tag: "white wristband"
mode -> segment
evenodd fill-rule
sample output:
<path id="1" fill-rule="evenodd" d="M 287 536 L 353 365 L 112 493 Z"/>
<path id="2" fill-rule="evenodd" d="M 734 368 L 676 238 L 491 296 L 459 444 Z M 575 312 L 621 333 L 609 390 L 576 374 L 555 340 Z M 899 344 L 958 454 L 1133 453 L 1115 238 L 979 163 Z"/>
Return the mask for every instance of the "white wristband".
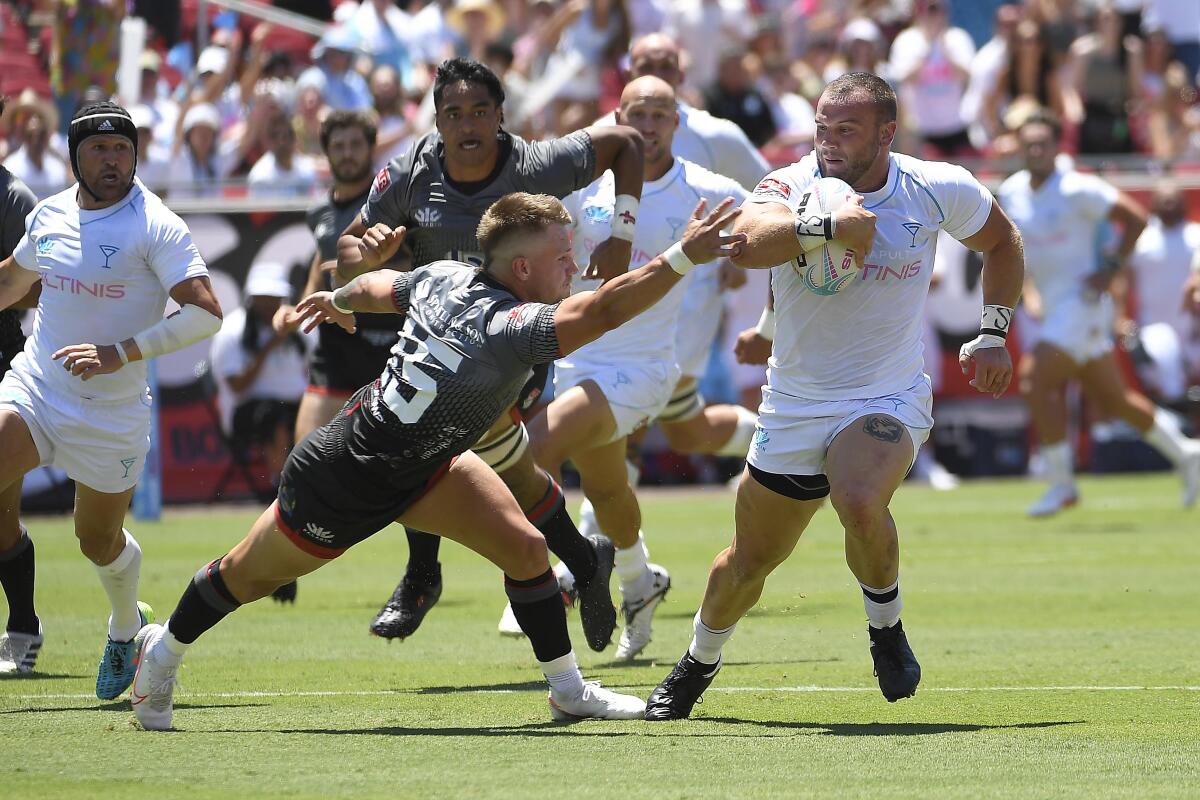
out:
<path id="1" fill-rule="evenodd" d="M 129 360 L 128 355 L 121 341 L 116 341 L 114 346 L 123 365 L 128 364 Z"/>
<path id="2" fill-rule="evenodd" d="M 696 266 L 683 250 L 682 242 L 676 242 L 662 254 L 663 256 L 673 270 L 680 275 L 685 275 Z"/>
<path id="3" fill-rule="evenodd" d="M 765 307 L 755 329 L 760 336 L 769 341 L 773 341 L 775 334 L 775 317 L 773 309 Z"/>
<path id="4" fill-rule="evenodd" d="M 993 335 L 1002 339 L 1006 338 L 1010 327 L 1014 309 L 1000 305 L 990 304 L 984 306 L 982 311 L 980 329 L 981 335 Z"/>
<path id="5" fill-rule="evenodd" d="M 976 350 L 991 348 L 1005 348 L 1005 338 L 991 334 L 982 334 L 982 333 L 971 341 L 962 345 L 960 349 L 960 359 L 972 356 Z"/>
<path id="6" fill-rule="evenodd" d="M 640 205 L 639 199 L 627 194 L 616 195 L 614 206 L 611 233 L 612 237 L 632 242 L 634 238 L 638 213 Z"/>
<path id="7" fill-rule="evenodd" d="M 340 293 L 345 287 L 341 287 L 333 292 L 331 299 L 331 305 L 338 311 L 345 314 L 352 314 L 354 313 L 353 309 L 342 304 Z"/>

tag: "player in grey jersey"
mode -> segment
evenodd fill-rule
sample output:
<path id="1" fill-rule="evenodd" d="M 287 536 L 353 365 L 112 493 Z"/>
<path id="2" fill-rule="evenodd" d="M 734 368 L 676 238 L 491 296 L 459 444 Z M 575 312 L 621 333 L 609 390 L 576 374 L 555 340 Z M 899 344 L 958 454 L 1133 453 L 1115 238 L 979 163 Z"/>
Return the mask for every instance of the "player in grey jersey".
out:
<path id="1" fill-rule="evenodd" d="M 513 401 L 535 365 L 571 352 L 634 317 L 661 299 L 695 263 L 740 253 L 741 237 L 719 232 L 737 215 L 728 199 L 706 216 L 699 205 L 681 240 L 645 266 L 610 281 L 599 290 L 567 297 L 575 267 L 568 229 L 571 218 L 558 200 L 546 195 L 513 194 L 496 203 L 484 216 L 479 229 L 487 260 L 482 272 L 442 261 L 407 273 L 384 271 L 362 276 L 337 291 L 312 294 L 297 307 L 310 325 L 329 320 L 353 330 L 355 311 L 404 315 L 401 337 L 382 380 L 359 391 L 345 411 L 294 449 L 282 474 L 280 496 L 228 554 L 202 567 L 189 584 L 166 626 L 148 624 L 139 633 L 138 670 L 130 698 L 137 718 L 146 729 L 170 729 L 174 678 L 187 646 L 242 604 L 263 598 L 284 582 L 315 570 L 397 518 L 460 541 L 504 570 L 506 591 L 549 684 L 552 718 L 639 718 L 645 703 L 584 682 L 571 648 L 558 583 L 550 567 L 545 542 L 495 474 L 469 448 L 498 412 Z M 402 240 L 391 227 L 379 223 L 367 236 L 385 243 L 381 253 L 390 257 Z"/>
<path id="2" fill-rule="evenodd" d="M 444 258 L 477 265 L 483 260 L 475 230 L 484 211 L 503 194 L 524 191 L 564 197 L 612 169 L 624 223 L 594 253 L 589 269 L 608 279 L 625 272 L 631 260 L 631 243 L 642 187 L 642 140 L 635 130 L 621 126 L 586 129 L 549 142 L 527 142 L 502 130 L 504 90 L 498 78 L 482 64 L 455 58 L 440 65 L 433 91 L 438 128 L 380 171 L 357 224 L 347 230 L 339 243 L 338 271 L 345 280 L 382 266 L 384 261 L 365 257 L 361 244 L 368 228 L 380 223 L 404 230 L 404 241 L 413 253 L 414 267 Z M 617 619 L 607 587 L 613 552 L 600 536 L 590 545 L 574 528 L 558 485 L 534 465 L 523 422 L 502 410 L 473 449 L 499 474 L 551 547 L 576 576 L 581 601 L 580 614 L 590 647 L 601 651 L 608 643 Z M 438 538 L 409 530 L 410 555 L 406 573 L 371 625 L 372 633 L 387 638 L 403 638 L 413 634 L 442 591 Z M 528 410 L 544 385 L 547 366 L 541 366 L 516 403 L 518 412 Z"/>

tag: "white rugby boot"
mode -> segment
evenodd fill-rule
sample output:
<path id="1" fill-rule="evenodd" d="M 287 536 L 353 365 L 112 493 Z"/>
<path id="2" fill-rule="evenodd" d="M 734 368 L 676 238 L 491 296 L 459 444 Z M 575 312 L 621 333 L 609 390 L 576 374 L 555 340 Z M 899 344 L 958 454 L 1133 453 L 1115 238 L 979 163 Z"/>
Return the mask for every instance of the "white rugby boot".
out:
<path id="1" fill-rule="evenodd" d="M 601 687 L 599 682 L 585 682 L 582 691 L 578 696 L 571 697 L 557 693 L 551 688 L 548 698 L 552 719 L 556 721 L 566 721 L 586 719 L 643 719 L 645 711 L 645 702 L 639 697 L 619 694 Z"/>
<path id="2" fill-rule="evenodd" d="M 669 591 L 671 583 L 669 574 L 665 568 L 651 562 L 648 566 L 653 576 L 650 590 L 646 595 L 638 597 L 625 597 L 622 603 L 621 609 L 625 622 L 615 654 L 616 660 L 623 661 L 631 660 L 644 650 L 651 640 L 652 617 L 657 606 Z"/>
<path id="3" fill-rule="evenodd" d="M 142 628 L 135 638 L 137 658 L 137 668 L 131 688 L 131 703 L 137 720 L 145 730 L 172 730 L 173 693 L 180 660 L 171 657 L 160 642 L 166 630 L 163 625 L 151 624 Z"/>
<path id="4" fill-rule="evenodd" d="M 1077 489 L 1073 483 L 1052 483 L 1040 499 L 1028 508 L 1027 512 L 1028 516 L 1035 518 L 1049 517 L 1077 504 L 1079 497 Z"/>
<path id="5" fill-rule="evenodd" d="M 0 674 L 29 674 L 33 669 L 44 640 L 43 632 L 39 620 L 39 629 L 37 634 L 29 634 L 10 631 L 6 631 L 0 635 Z"/>

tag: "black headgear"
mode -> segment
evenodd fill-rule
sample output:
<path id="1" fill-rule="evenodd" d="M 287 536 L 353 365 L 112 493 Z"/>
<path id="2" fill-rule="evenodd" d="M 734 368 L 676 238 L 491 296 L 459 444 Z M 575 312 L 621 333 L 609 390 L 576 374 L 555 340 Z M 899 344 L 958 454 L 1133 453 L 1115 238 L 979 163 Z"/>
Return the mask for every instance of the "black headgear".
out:
<path id="1" fill-rule="evenodd" d="M 97 103 L 86 105 L 78 110 L 69 125 L 68 132 L 68 143 L 71 165 L 77 177 L 80 186 L 95 199 L 99 199 L 85 182 L 78 166 L 78 148 L 86 138 L 96 135 L 122 135 L 130 141 L 134 154 L 134 168 L 136 173 L 138 135 L 136 127 L 127 110 L 119 105 L 110 101 L 102 101 Z"/>

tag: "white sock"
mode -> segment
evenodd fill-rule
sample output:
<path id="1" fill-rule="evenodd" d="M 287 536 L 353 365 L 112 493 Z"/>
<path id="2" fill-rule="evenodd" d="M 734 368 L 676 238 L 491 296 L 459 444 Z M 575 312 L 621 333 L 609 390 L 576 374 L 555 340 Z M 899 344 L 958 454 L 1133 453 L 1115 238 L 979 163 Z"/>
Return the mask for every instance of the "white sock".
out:
<path id="1" fill-rule="evenodd" d="M 1143 434 L 1145 440 L 1169 460 L 1177 468 L 1186 459 L 1191 440 L 1183 434 L 1174 415 L 1162 408 L 1156 408 L 1151 428 Z"/>
<path id="2" fill-rule="evenodd" d="M 1050 445 L 1042 445 L 1040 451 L 1046 467 L 1046 474 L 1051 484 L 1066 485 L 1073 485 L 1073 459 L 1070 445 L 1066 440 Z"/>
<path id="3" fill-rule="evenodd" d="M 864 598 L 864 605 L 870 626 L 878 629 L 890 627 L 899 622 L 902 605 L 897 579 L 890 585 L 883 588 L 874 588 L 860 583 Z"/>
<path id="4" fill-rule="evenodd" d="M 616 550 L 614 566 L 619 578 L 622 595 L 629 597 L 638 597 L 648 593 L 653 583 L 653 574 L 648 567 L 648 551 L 644 542 L 643 532 L 639 531 L 636 543 L 629 547 Z"/>
<path id="5" fill-rule="evenodd" d="M 168 625 L 165 629 L 156 649 L 154 655 L 159 662 L 169 664 L 177 664 L 181 662 L 183 656 L 190 645 L 182 642 L 175 638 Z"/>
<path id="6" fill-rule="evenodd" d="M 721 629 L 712 629 L 702 621 L 699 609 L 694 618 L 694 636 L 688 651 L 695 660 L 703 664 L 711 665 L 716 664 L 720 661 L 722 649 L 732 635 L 736 625 Z"/>
<path id="7" fill-rule="evenodd" d="M 583 693 L 584 685 L 583 677 L 577 665 L 576 657 L 572 650 L 565 655 L 548 662 L 538 662 L 550 686 L 552 692 L 563 697 L 578 697 Z"/>
<path id="8" fill-rule="evenodd" d="M 142 552 L 137 542 L 127 530 L 122 530 L 126 546 L 112 563 L 95 567 L 101 583 L 109 598 L 112 609 L 108 625 L 108 635 L 111 640 L 121 642 L 132 640 L 142 625 L 137 605 L 137 598 Z"/>
<path id="9" fill-rule="evenodd" d="M 718 448 L 714 454 L 721 456 L 732 456 L 746 457 L 755 432 L 758 418 L 756 414 L 743 406 L 735 405 L 738 419 L 735 430 L 729 440 Z"/>
<path id="10" fill-rule="evenodd" d="M 596 518 L 594 507 L 590 501 L 585 497 L 581 505 L 579 515 L 579 533 L 585 537 L 593 535 L 604 535 Z"/>

